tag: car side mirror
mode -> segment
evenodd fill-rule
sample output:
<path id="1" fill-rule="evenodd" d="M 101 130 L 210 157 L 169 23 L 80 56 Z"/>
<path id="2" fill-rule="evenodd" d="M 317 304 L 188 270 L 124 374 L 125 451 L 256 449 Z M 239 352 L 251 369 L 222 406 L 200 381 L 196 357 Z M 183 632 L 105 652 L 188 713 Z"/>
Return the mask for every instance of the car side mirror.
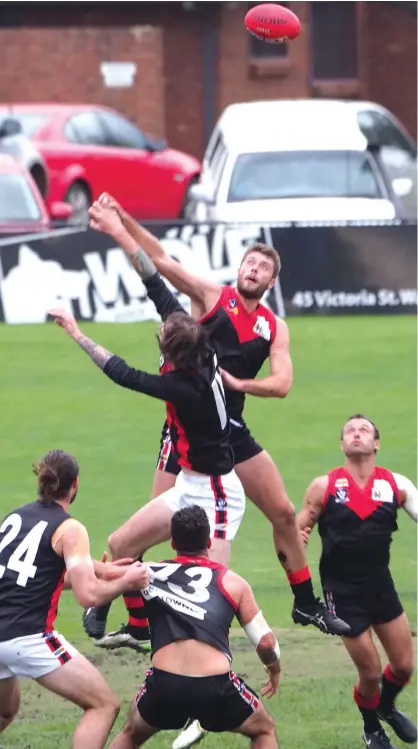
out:
<path id="1" fill-rule="evenodd" d="M 190 200 L 197 203 L 201 202 L 207 205 L 212 205 L 215 203 L 215 199 L 214 192 L 206 185 L 200 183 L 196 183 L 198 184 L 194 184 L 190 187 L 188 195 Z"/>
<path id="2" fill-rule="evenodd" d="M 413 183 L 412 179 L 408 178 L 397 178 L 392 181 L 392 187 L 394 192 L 397 197 L 401 198 L 405 197 L 410 194 L 413 188 Z"/>

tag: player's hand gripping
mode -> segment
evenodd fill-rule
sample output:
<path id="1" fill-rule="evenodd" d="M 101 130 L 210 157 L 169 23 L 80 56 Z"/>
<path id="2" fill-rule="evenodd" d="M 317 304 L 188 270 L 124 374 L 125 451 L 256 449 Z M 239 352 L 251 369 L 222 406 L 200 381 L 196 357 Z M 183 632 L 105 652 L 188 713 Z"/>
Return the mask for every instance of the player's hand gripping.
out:
<path id="1" fill-rule="evenodd" d="M 103 580 L 110 581 L 117 579 L 125 575 L 128 566 L 134 562 L 134 558 L 124 558 L 107 564 L 108 556 L 107 551 L 104 551 L 100 562 L 96 564 L 97 570 L 95 568 L 96 576 Z"/>
<path id="2" fill-rule="evenodd" d="M 280 660 L 277 660 L 275 663 L 269 666 L 266 666 L 266 670 L 268 674 L 268 680 L 264 686 L 261 691 L 261 695 L 269 699 L 278 692 L 280 676 L 281 671 Z"/>
<path id="3" fill-rule="evenodd" d="M 148 567 L 146 564 L 139 562 L 135 562 L 127 568 L 124 576 L 125 590 L 134 590 L 147 588 L 149 584 L 149 572 Z"/>
<path id="4" fill-rule="evenodd" d="M 69 312 L 63 308 L 54 308 L 47 313 L 55 319 L 56 324 L 63 328 L 68 335 L 74 338 L 81 332 L 73 315 Z"/>
<path id="5" fill-rule="evenodd" d="M 123 224 L 117 211 L 113 206 L 112 203 L 107 202 L 107 199 L 103 199 L 100 203 L 100 199 L 95 201 L 89 210 L 90 222 L 90 227 L 94 229 L 105 233 L 115 238 L 123 228 Z"/>
<path id="6" fill-rule="evenodd" d="M 312 529 L 308 526 L 303 529 L 300 529 L 300 532 L 304 545 L 307 546 L 310 536 L 311 530 Z"/>
<path id="7" fill-rule="evenodd" d="M 223 383 L 226 388 L 230 390 L 238 391 L 242 391 L 243 389 L 242 385 L 242 381 L 224 370 L 220 369 L 221 374 Z"/>
<path id="8" fill-rule="evenodd" d="M 98 197 L 97 203 L 104 207 L 113 208 L 111 209 L 115 210 L 120 216 L 123 212 L 122 206 L 116 200 L 113 196 L 106 192 L 104 192 Z"/>

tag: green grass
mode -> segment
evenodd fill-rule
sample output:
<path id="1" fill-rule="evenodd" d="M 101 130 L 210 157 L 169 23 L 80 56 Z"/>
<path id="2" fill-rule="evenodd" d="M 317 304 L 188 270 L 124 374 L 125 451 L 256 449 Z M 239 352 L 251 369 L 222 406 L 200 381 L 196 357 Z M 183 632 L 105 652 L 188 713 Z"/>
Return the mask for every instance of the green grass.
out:
<path id="1" fill-rule="evenodd" d="M 164 411 L 162 403 L 115 387 L 62 332 L 53 326 L 1 327 L 0 431 L 2 514 L 33 497 L 35 486 L 31 462 L 53 446 L 74 452 L 81 464 L 81 488 L 73 511 L 89 528 L 93 552 L 98 557 L 105 548 L 108 534 L 148 499 Z M 379 424 L 382 440 L 381 464 L 416 479 L 416 326 L 414 318 L 366 318 L 302 318 L 289 320 L 295 376 L 291 394 L 284 402 L 249 397 L 245 416 L 253 432 L 273 456 L 282 471 L 290 496 L 298 508 L 310 479 L 341 463 L 338 438 L 340 425 L 351 412 L 364 411 Z M 267 703 L 277 721 L 282 749 L 351 749 L 362 746 L 360 719 L 351 697 L 355 672 L 340 641 L 291 625 L 291 598 L 285 576 L 276 561 L 268 523 L 250 503 L 233 550 L 233 567 L 250 581 L 267 619 L 280 632 L 283 672 L 280 696 Z M 68 748 L 78 710 L 33 685 L 24 683 L 22 715 L 0 739 L 2 747 L 52 749 Z M 123 702 L 120 727 L 128 704 L 142 678 L 146 663 L 129 651 L 109 654 L 93 651 L 80 626 L 81 611 L 69 593 L 63 596 L 57 627 L 86 654 L 91 654 Z M 155 324 L 129 325 L 84 325 L 85 332 L 141 368 L 156 371 L 158 356 L 154 335 Z M 392 571 L 414 631 L 416 627 L 416 527 L 402 512 L 392 551 Z M 259 690 L 264 670 L 244 640 L 234 638 L 234 668 Z M 246 741 L 236 736 L 211 736 L 204 743 L 206 749 L 245 747 Z M 318 590 L 317 564 L 320 546 L 315 532 L 309 547 L 309 559 Z M 401 704 L 412 714 L 416 713 L 416 682 L 401 697 Z M 109 624 L 117 627 L 125 616 L 120 602 L 114 603 Z M 149 743 L 150 749 L 171 747 L 172 736 L 162 734 Z M 167 547 L 147 555 L 155 559 L 167 553 Z"/>

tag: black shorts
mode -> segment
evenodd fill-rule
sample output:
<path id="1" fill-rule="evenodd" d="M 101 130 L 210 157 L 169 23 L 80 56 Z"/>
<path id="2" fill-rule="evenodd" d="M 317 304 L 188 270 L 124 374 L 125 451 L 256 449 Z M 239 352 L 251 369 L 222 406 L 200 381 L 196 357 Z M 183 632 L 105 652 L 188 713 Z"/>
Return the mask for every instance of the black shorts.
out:
<path id="1" fill-rule="evenodd" d="M 198 720 L 203 728 L 210 732 L 218 732 L 233 731 L 248 719 L 259 706 L 260 701 L 256 694 L 241 679 L 231 672 L 215 676 L 197 678 L 177 675 L 151 667 L 146 673 L 145 681 L 137 693 L 136 702 L 140 714 L 147 724 L 159 730 L 180 730 L 190 718 Z"/>
<path id="2" fill-rule="evenodd" d="M 244 462 L 264 451 L 252 436 L 245 424 L 238 426 L 235 424 L 231 424 L 231 435 L 230 442 L 234 455 L 234 465 Z M 158 470 L 177 475 L 180 473 L 180 467 L 178 463 L 179 457 L 172 444 L 168 427 L 167 422 L 165 422 L 161 436 L 159 453 L 156 468 Z"/>
<path id="3" fill-rule="evenodd" d="M 328 584 L 323 586 L 324 597 L 329 610 L 333 611 L 351 627 L 351 633 L 347 637 L 356 637 L 375 625 L 387 623 L 399 617 L 403 612 L 403 608 L 393 583 L 392 577 L 388 575 L 374 585 L 359 586 L 358 590 L 349 587 L 345 592 L 341 584 L 335 586 Z"/>

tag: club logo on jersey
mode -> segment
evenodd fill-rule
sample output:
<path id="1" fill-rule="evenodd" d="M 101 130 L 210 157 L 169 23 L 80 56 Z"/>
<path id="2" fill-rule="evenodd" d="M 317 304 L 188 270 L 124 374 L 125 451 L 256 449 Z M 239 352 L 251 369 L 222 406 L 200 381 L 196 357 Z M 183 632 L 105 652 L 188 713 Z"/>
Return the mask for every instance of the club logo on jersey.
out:
<path id="1" fill-rule="evenodd" d="M 343 477 L 344 478 L 338 478 L 335 482 L 335 487 L 337 488 L 341 488 L 348 487 L 349 485 L 348 479 Z"/>
<path id="2" fill-rule="evenodd" d="M 345 488 L 338 488 L 337 490 L 336 488 L 335 498 L 335 502 L 338 504 L 345 504 L 349 502 L 348 494 L 348 490 Z"/>
<path id="3" fill-rule="evenodd" d="M 253 328 L 253 332 L 254 332 L 261 337 L 267 341 L 270 341 L 271 337 L 271 333 L 270 326 L 268 320 L 264 317 L 258 316 L 255 324 Z"/>
<path id="4" fill-rule="evenodd" d="M 239 310 L 238 309 L 237 305 L 237 301 L 235 298 L 231 298 L 228 303 L 229 310 L 235 315 L 238 315 Z"/>
<path id="5" fill-rule="evenodd" d="M 384 479 L 375 479 L 373 485 L 372 492 L 371 496 L 373 501 L 385 503 L 393 503 L 393 499 L 394 493 L 392 488 L 389 482 Z"/>
<path id="6" fill-rule="evenodd" d="M 216 502 L 216 510 L 219 511 L 223 511 L 225 510 L 227 506 L 227 502 L 226 499 L 220 498 L 218 498 Z"/>

